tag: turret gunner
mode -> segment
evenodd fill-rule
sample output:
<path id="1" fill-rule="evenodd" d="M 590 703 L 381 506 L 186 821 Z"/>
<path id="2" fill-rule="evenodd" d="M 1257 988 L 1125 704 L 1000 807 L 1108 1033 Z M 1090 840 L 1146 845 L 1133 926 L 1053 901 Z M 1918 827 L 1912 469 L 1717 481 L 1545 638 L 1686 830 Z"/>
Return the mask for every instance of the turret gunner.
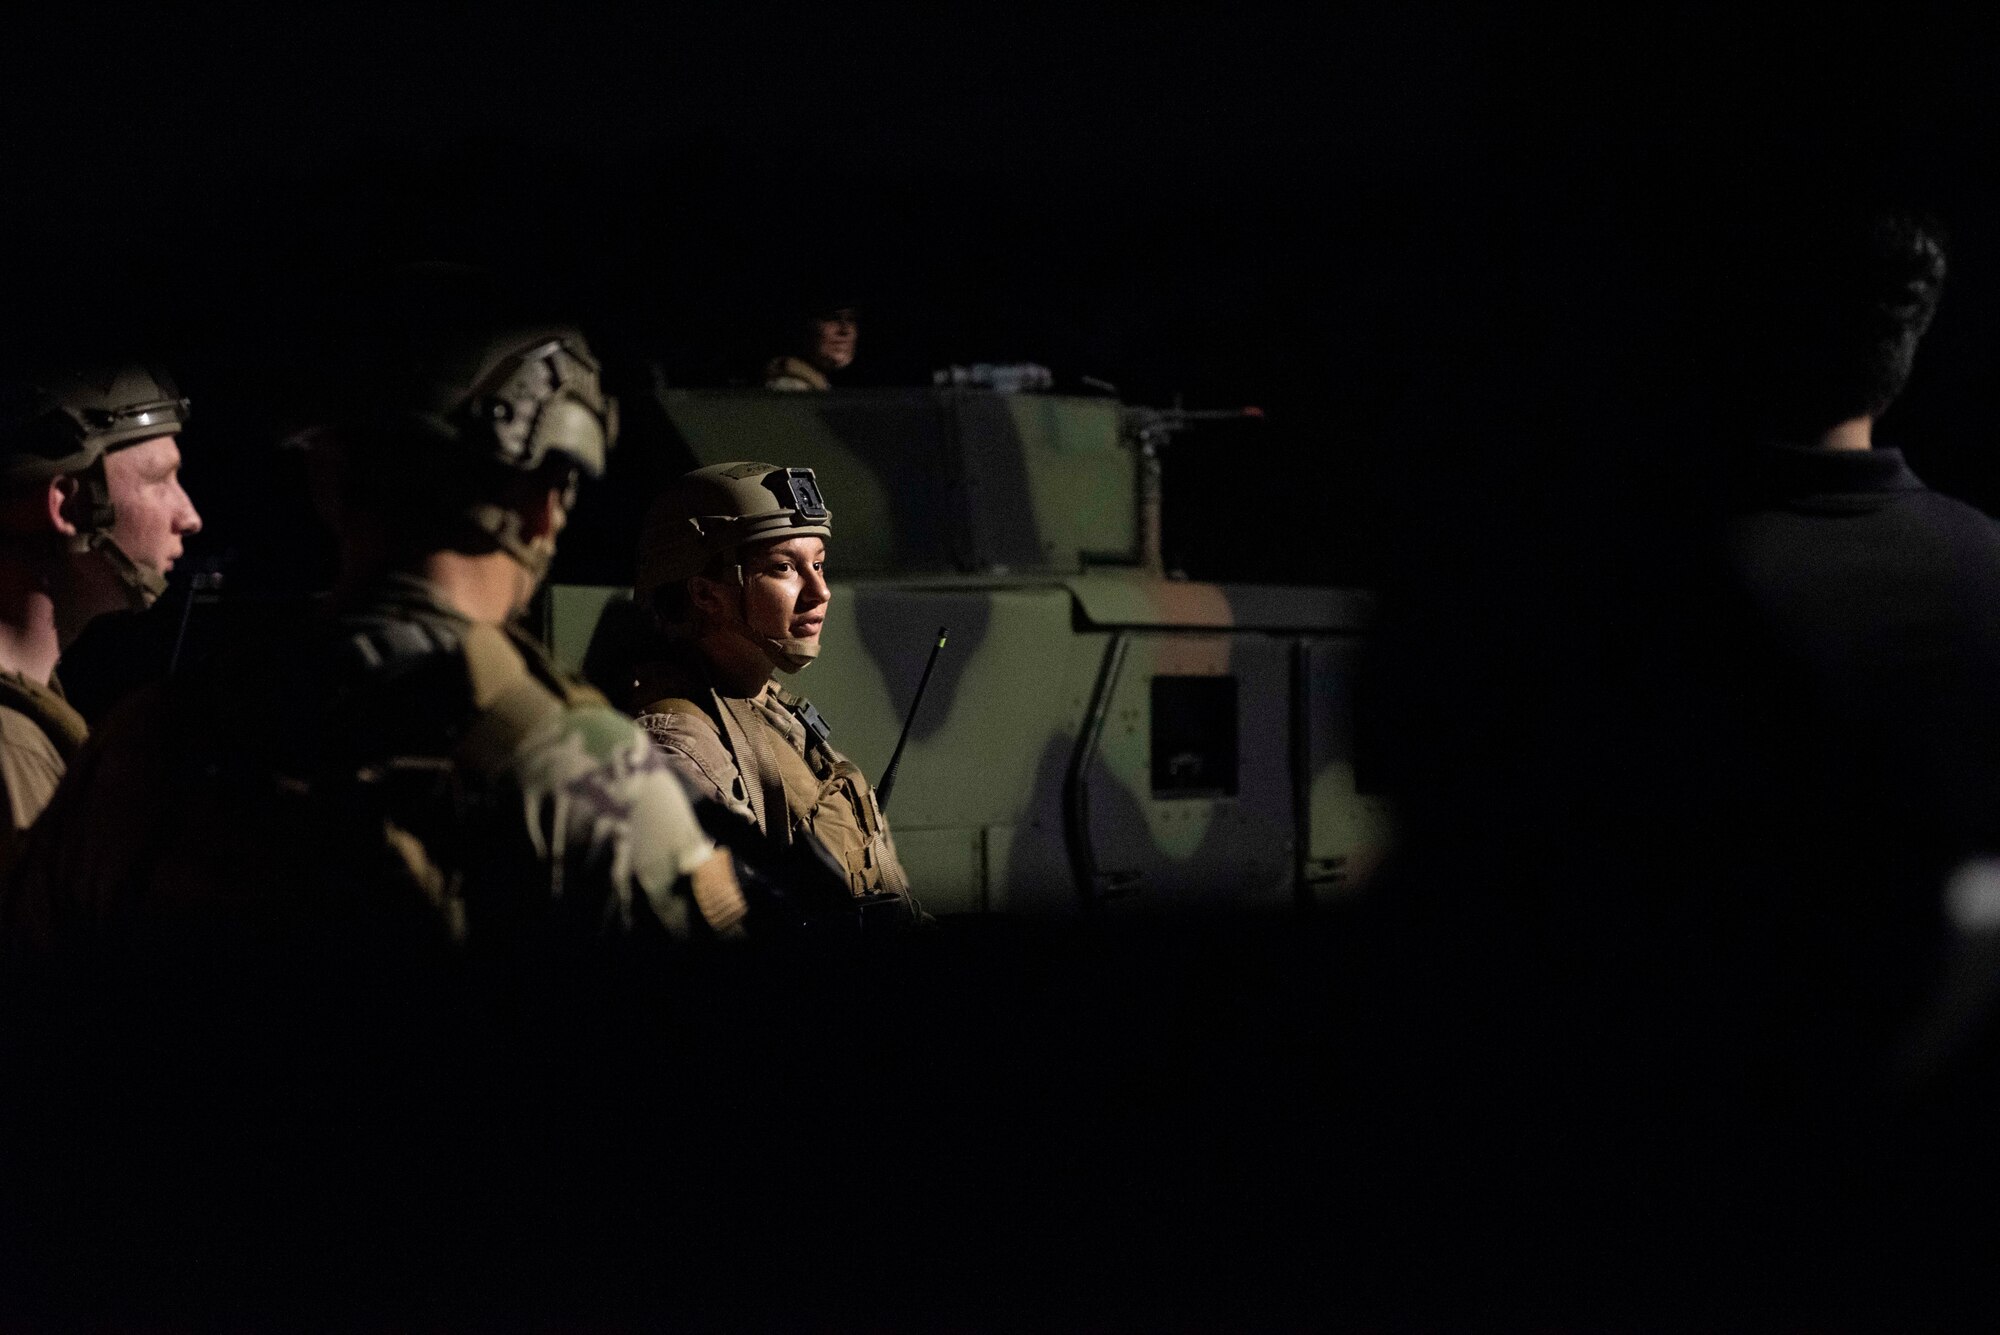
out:
<path id="1" fill-rule="evenodd" d="M 851 303 L 836 301 L 812 306 L 787 322 L 787 351 L 771 360 L 764 368 L 764 388 L 783 391 L 826 391 L 833 388 L 832 377 L 848 368 L 855 358 L 858 341 L 858 309 Z"/>

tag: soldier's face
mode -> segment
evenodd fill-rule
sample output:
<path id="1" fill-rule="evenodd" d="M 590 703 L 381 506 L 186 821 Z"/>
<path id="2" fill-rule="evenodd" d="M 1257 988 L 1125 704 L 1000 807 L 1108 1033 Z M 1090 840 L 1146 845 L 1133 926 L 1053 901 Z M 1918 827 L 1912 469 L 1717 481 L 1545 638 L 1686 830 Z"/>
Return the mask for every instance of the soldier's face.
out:
<path id="1" fill-rule="evenodd" d="M 183 554 L 183 538 L 201 530 L 201 519 L 178 477 L 182 457 L 172 436 L 161 436 L 108 453 L 104 459 L 109 495 L 117 513 L 111 534 L 118 547 L 135 563 L 166 573 Z"/>
<path id="2" fill-rule="evenodd" d="M 858 322 L 854 310 L 841 309 L 812 321 L 815 341 L 813 359 L 823 371 L 836 371 L 844 369 L 854 360 L 858 337 Z"/>
<path id="3" fill-rule="evenodd" d="M 757 545 L 744 551 L 744 621 L 753 632 L 769 637 L 816 641 L 820 635 L 831 593 L 825 576 L 825 544 L 819 537 L 801 537 Z"/>

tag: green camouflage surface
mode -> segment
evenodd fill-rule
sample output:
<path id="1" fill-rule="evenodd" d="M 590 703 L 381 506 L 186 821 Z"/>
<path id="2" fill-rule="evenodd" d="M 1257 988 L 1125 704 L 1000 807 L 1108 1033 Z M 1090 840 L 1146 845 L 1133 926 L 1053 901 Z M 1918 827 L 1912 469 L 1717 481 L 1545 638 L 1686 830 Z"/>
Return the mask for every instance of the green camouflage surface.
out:
<path id="1" fill-rule="evenodd" d="M 836 522 L 840 568 L 852 574 L 895 575 L 1082 569 L 1087 559 L 1133 564 L 1139 560 L 1130 452 L 1120 434 L 1120 406 L 1111 399 L 1008 394 L 963 390 L 882 390 L 790 395 L 751 390 L 667 390 L 662 403 L 700 465 L 754 457 L 814 469 Z"/>

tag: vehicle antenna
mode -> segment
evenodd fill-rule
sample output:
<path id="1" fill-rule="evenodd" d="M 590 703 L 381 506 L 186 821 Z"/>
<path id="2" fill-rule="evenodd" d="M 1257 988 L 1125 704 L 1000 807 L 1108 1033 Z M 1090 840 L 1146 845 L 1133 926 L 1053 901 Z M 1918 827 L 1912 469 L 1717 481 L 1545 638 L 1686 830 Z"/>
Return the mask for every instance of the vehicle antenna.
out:
<path id="1" fill-rule="evenodd" d="M 889 802 L 898 766 L 920 703 L 940 652 L 945 645 L 947 637 L 947 628 L 940 625 L 934 646 L 931 650 L 896 745 L 889 762 L 875 791 L 879 806 L 885 813 Z"/>

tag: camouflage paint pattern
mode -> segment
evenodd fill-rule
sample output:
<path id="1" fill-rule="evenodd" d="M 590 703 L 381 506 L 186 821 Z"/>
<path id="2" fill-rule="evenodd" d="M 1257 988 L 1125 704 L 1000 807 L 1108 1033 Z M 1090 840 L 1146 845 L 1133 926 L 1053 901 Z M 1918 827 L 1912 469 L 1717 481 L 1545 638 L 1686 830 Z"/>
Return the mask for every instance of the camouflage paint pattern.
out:
<path id="1" fill-rule="evenodd" d="M 1373 600 L 1362 591 L 1200 583 L 1156 578 L 1157 553 L 1143 550 L 1138 456 L 1121 406 L 1109 399 L 945 389 L 789 395 L 743 391 L 666 391 L 661 399 L 701 464 L 753 456 L 814 468 L 838 522 L 828 565 L 835 578 L 819 662 L 785 684 L 817 705 L 842 750 L 878 779 L 894 747 L 938 625 L 951 630 L 901 762 L 890 820 L 911 883 L 934 912 L 1279 906 L 1333 894 L 1359 883 L 1386 852 L 1391 826 L 1383 801 L 1355 789 L 1353 679 Z M 602 607 L 621 590 L 559 585 L 546 604 L 548 641 L 565 666 L 579 666 Z"/>
<path id="2" fill-rule="evenodd" d="M 799 396 L 757 391 L 667 390 L 661 401 L 701 465 L 751 458 L 814 469 L 836 523 L 840 569 L 850 575 L 891 576 L 1081 570 L 1087 561 L 1139 564 L 1132 454 L 1120 432 L 1120 407 L 1114 400 L 951 390 L 833 392 Z"/>

